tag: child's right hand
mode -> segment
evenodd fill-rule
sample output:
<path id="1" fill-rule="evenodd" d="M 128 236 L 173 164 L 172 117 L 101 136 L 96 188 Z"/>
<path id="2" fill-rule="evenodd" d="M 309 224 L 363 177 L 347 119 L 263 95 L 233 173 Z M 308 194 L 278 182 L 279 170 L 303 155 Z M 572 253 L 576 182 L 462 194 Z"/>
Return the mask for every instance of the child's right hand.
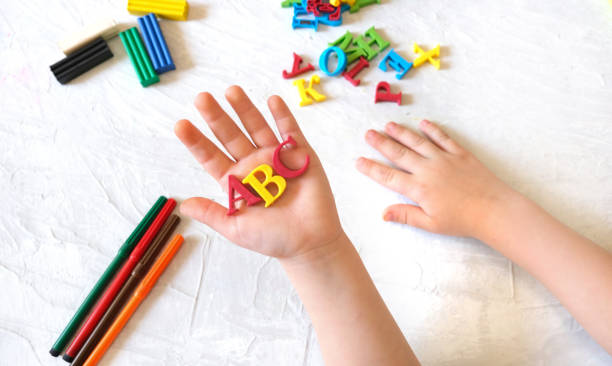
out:
<path id="1" fill-rule="evenodd" d="M 436 125 L 428 121 L 422 121 L 419 126 L 426 136 L 422 136 L 393 122 L 387 124 L 385 128 L 386 135 L 371 130 L 366 133 L 366 141 L 396 165 L 398 169 L 361 157 L 357 162 L 358 170 L 383 185 L 413 200 L 418 206 L 406 204 L 395 204 L 385 210 L 383 216 L 384 220 L 402 223 L 421 228 L 431 232 L 451 235 L 479 237 L 487 224 L 487 219 L 493 207 L 506 198 L 518 194 L 492 174 L 487 168 L 470 153 L 450 138 Z"/>

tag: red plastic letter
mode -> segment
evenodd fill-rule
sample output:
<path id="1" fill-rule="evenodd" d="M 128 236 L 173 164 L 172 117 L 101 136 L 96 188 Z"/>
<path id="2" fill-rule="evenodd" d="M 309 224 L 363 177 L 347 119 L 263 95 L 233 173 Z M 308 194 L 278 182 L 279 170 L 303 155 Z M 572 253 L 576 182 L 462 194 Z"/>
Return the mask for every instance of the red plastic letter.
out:
<path id="1" fill-rule="evenodd" d="M 344 78 L 349 81 L 352 85 L 356 87 L 360 84 L 360 80 L 354 80 L 355 76 L 365 68 L 370 66 L 370 65 L 366 58 L 362 56 L 361 56 L 358 63 L 353 67 L 349 70 L 343 73 Z"/>
<path id="2" fill-rule="evenodd" d="M 228 178 L 228 189 L 229 201 L 228 216 L 234 214 L 237 210 L 235 207 L 235 202 L 245 198 L 248 206 L 253 205 L 261 201 L 261 198 L 256 196 L 252 193 L 234 176 L 231 174 Z M 237 199 L 235 196 L 235 192 L 238 192 L 240 196 Z"/>
<path id="3" fill-rule="evenodd" d="M 315 70 L 314 66 L 310 63 L 306 66 L 300 69 L 300 65 L 303 61 L 301 57 L 295 53 L 293 53 L 294 57 L 293 67 L 291 72 L 287 72 L 286 70 L 283 70 L 283 78 L 288 79 L 300 75 L 309 71 L 311 71 Z"/>
<path id="4" fill-rule="evenodd" d="M 286 167 L 282 162 L 280 158 L 280 151 L 284 145 L 297 146 L 295 140 L 290 136 L 288 136 L 287 140 L 283 142 L 275 149 L 273 159 L 273 166 L 276 171 L 280 175 L 285 178 L 294 178 L 304 174 L 309 164 L 309 155 L 306 156 L 306 160 L 304 164 L 301 168 L 297 170 L 293 170 Z"/>
<path id="5" fill-rule="evenodd" d="M 391 93 L 391 88 L 388 82 L 381 82 L 377 85 L 375 99 L 375 103 L 382 102 L 395 102 L 399 105 L 401 105 L 401 99 L 402 93 L 394 94 Z"/>

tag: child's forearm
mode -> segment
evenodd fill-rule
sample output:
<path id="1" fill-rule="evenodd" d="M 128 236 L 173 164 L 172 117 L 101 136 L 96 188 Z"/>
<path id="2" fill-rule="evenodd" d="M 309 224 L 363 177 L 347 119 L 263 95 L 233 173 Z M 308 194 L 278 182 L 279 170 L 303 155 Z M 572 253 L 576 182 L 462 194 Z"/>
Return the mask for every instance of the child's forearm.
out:
<path id="1" fill-rule="evenodd" d="M 608 352 L 612 354 L 612 254 L 589 240 L 579 235 L 561 223 L 535 204 L 517 193 L 498 205 L 493 206 L 477 238 L 487 243 L 525 269 L 544 284 L 572 314 L 576 319 Z"/>
<path id="2" fill-rule="evenodd" d="M 417 360 L 374 285 L 359 256 L 347 237 L 343 233 L 336 243 L 324 246 L 317 250 L 289 260 L 280 260 L 283 266 L 304 304 L 314 325 L 323 355 L 327 365 L 419 365 Z"/>

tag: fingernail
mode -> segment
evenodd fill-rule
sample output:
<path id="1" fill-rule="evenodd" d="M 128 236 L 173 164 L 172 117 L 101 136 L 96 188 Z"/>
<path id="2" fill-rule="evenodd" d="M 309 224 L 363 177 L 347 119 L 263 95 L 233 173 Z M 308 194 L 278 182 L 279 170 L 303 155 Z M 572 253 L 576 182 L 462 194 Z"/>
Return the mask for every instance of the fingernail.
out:
<path id="1" fill-rule="evenodd" d="M 369 139 L 374 138 L 376 136 L 376 132 L 375 131 L 370 129 L 371 130 L 368 130 L 366 134 L 366 138 Z"/>
<path id="2" fill-rule="evenodd" d="M 386 212 L 383 217 L 383 220 L 389 222 L 387 221 L 392 221 L 393 219 L 393 214 L 390 212 Z"/>
<path id="3" fill-rule="evenodd" d="M 422 120 L 422 124 L 428 126 L 426 125 L 431 125 L 431 122 L 427 120 Z"/>

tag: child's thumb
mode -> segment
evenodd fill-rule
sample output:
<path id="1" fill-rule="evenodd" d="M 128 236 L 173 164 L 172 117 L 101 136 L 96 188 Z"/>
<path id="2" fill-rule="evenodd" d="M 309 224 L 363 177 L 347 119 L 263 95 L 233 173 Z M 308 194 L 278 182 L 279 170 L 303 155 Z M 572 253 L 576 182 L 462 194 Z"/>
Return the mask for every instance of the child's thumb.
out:
<path id="1" fill-rule="evenodd" d="M 230 240 L 234 240 L 234 226 L 231 221 L 236 218 L 227 215 L 227 208 L 209 199 L 200 197 L 195 197 L 185 200 L 180 206 L 180 213 L 193 218 L 211 227 L 211 228 Z"/>
<path id="2" fill-rule="evenodd" d="M 421 207 L 407 204 L 395 204 L 386 208 L 383 214 L 383 220 L 402 223 L 429 231 L 433 231 L 433 220 L 423 211 Z"/>

